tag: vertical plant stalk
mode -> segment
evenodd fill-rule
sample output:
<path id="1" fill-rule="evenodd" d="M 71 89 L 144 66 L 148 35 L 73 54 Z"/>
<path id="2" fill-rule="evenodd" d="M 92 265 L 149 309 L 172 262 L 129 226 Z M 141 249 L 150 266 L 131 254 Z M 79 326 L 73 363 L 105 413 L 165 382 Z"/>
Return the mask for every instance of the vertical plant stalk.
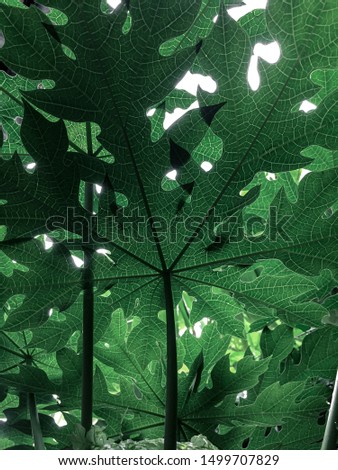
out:
<path id="1" fill-rule="evenodd" d="M 94 299 L 93 276 L 93 253 L 91 247 L 84 248 L 83 283 L 84 290 L 83 299 L 83 343 L 82 384 L 81 423 L 87 433 L 92 425 L 93 403 L 93 371 L 94 349 Z M 93 212 L 94 190 L 92 183 L 85 183 L 84 207 L 89 213 L 89 229 L 91 232 L 91 216 Z M 86 123 L 87 145 L 88 155 L 93 155 L 91 131 L 90 123 Z"/>
<path id="2" fill-rule="evenodd" d="M 35 393 L 28 393 L 27 396 L 28 406 L 30 417 L 31 426 L 34 443 L 35 450 L 45 450 L 41 428 L 36 403 Z"/>
<path id="3" fill-rule="evenodd" d="M 338 433 L 337 429 L 338 425 L 338 369 L 337 371 L 336 378 L 332 396 L 330 408 L 322 444 L 321 450 L 337 450 L 337 443 Z"/>
<path id="4" fill-rule="evenodd" d="M 176 333 L 175 312 L 172 295 L 171 278 L 171 274 L 169 271 L 165 271 L 163 276 L 166 310 L 167 345 L 167 372 L 165 421 L 164 450 L 175 450 L 177 443 L 177 425 L 178 389 L 177 353 L 176 338 Z"/>

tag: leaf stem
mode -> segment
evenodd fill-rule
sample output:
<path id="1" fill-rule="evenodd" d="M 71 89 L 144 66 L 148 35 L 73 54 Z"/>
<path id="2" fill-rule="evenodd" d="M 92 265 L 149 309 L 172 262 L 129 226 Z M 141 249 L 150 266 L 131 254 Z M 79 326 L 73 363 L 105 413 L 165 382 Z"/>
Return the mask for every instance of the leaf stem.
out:
<path id="1" fill-rule="evenodd" d="M 31 424 L 32 434 L 34 440 L 34 444 L 35 450 L 45 450 L 41 429 L 38 412 L 37 410 L 35 394 L 33 393 L 28 393 L 27 398 Z"/>
<path id="2" fill-rule="evenodd" d="M 73 142 L 69 140 L 69 146 L 71 147 L 78 152 L 83 155 L 87 155 L 85 151 L 78 146 L 78 145 Z"/>
<path id="3" fill-rule="evenodd" d="M 94 348 L 94 302 L 93 271 L 93 252 L 91 248 L 84 248 L 83 284 L 84 288 L 83 301 L 83 348 L 82 371 L 82 393 L 81 416 L 81 423 L 87 433 L 92 425 L 93 399 L 93 370 Z M 85 183 L 85 196 L 84 207 L 89 213 L 89 221 L 93 210 L 94 191 L 92 183 Z M 92 143 L 90 123 L 86 123 L 88 155 L 92 155 Z"/>
<path id="4" fill-rule="evenodd" d="M 337 443 L 338 433 L 337 429 L 338 423 L 338 369 L 337 371 L 336 378 L 331 400 L 331 403 L 322 444 L 321 450 L 337 450 Z"/>
<path id="5" fill-rule="evenodd" d="M 176 335 L 175 313 L 172 294 L 171 277 L 171 273 L 168 271 L 164 271 L 163 276 L 165 298 L 166 310 L 167 342 L 167 380 L 166 391 L 165 424 L 164 447 L 165 450 L 175 450 L 177 443 L 177 418 L 178 396 L 177 358 Z"/>

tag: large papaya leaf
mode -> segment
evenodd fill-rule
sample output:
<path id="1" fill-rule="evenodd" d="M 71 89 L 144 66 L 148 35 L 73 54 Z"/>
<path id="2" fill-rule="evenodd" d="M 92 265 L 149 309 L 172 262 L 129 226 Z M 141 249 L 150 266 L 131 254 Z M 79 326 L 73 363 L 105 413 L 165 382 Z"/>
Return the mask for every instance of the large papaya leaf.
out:
<path id="1" fill-rule="evenodd" d="M 230 371 L 229 356 L 219 358 L 215 353 L 215 344 L 220 344 L 217 330 L 211 324 L 205 337 L 199 339 L 184 335 L 184 345 L 189 346 L 183 360 L 187 372 L 181 372 L 179 379 L 180 388 L 179 411 L 180 435 L 186 438 L 202 431 L 216 446 L 235 448 L 301 448 L 306 445 L 316 449 L 322 433 L 320 418 L 327 408 L 326 399 L 330 390 L 324 385 L 291 380 L 286 376 L 282 387 L 278 382 L 277 362 L 281 363 L 290 350 L 287 328 L 281 327 L 266 333 L 262 343 L 262 350 L 266 358 L 257 361 L 248 355 L 238 362 L 235 373 Z M 95 413 L 107 422 L 106 432 L 110 437 L 133 436 L 137 438 L 157 438 L 163 434 L 165 391 L 163 377 L 165 365 L 159 361 L 160 348 L 150 357 L 151 361 L 146 367 L 142 366 L 141 355 L 132 353 L 128 343 L 134 340 L 128 331 L 128 322 L 117 311 L 111 326 L 116 328 L 114 336 L 108 335 L 112 342 L 106 343 L 106 337 L 97 346 L 98 369 L 95 376 Z M 47 393 L 58 395 L 59 405 L 40 404 L 40 410 L 61 411 L 66 414 L 77 408 L 77 399 L 80 395 L 81 375 L 80 357 L 67 348 L 57 352 L 57 359 L 62 372 L 62 381 L 54 376 L 52 382 L 48 377 L 53 374 L 52 369 L 39 365 L 40 369 L 29 366 L 22 366 L 20 372 L 3 374 L 2 380 L 12 393 L 35 392 L 40 399 Z M 318 375 L 318 366 L 313 362 L 307 364 L 307 377 Z M 331 379 L 335 372 L 322 369 L 320 374 L 323 379 Z M 292 427 L 309 428 L 301 437 Z M 336 348 L 331 339 L 327 351 L 327 358 Z M 206 372 L 209 377 L 209 384 L 206 388 L 203 377 Z M 110 387 L 114 381 L 117 386 L 118 393 Z M 103 376 L 109 377 L 110 386 Z M 279 351 L 273 356 L 275 347 Z M 291 366 L 287 362 L 286 371 Z M 240 398 L 245 390 L 245 398 Z M 135 327 L 136 333 L 140 325 Z"/>
<path id="2" fill-rule="evenodd" d="M 56 352 L 56 359 L 41 368 L 9 360 L 0 380 L 12 393 L 57 394 L 62 404 L 49 409 L 78 410 L 81 393 L 81 351 L 70 331 L 80 330 L 75 302 L 82 290 L 88 291 L 87 273 L 70 266 L 70 250 L 109 250 L 109 256 L 101 260 L 95 253 L 90 282 L 97 290 L 97 310 L 122 308 L 130 322 L 139 321 L 126 338 L 127 326 L 114 315 L 118 329 L 111 327 L 104 336 L 108 315 L 97 316 L 97 336 L 96 359 L 100 362 L 94 381 L 94 412 L 108 421 L 111 435 L 161 437 L 170 390 L 165 393 L 166 378 L 174 391 L 178 365 L 183 368 L 179 380 L 178 424 L 184 437 L 201 432 L 219 447 L 233 448 L 249 438 L 265 447 L 261 429 L 301 422 L 311 423 L 310 448 L 319 432 L 314 422 L 326 408 L 326 386 L 305 381 L 318 376 L 317 368 L 328 352 L 318 342 L 314 346 L 321 358 L 295 363 L 275 346 L 262 343 L 263 355 L 270 349 L 277 360 L 255 360 L 247 354 L 238 364 L 235 376 L 230 372 L 229 359 L 221 357 L 232 336 L 244 338 L 243 316 L 248 313 L 262 320 L 262 325 L 281 321 L 291 326 L 322 327 L 322 319 L 329 314 L 325 305 L 318 302 L 314 292 L 324 290 L 322 268 L 337 272 L 336 235 L 337 169 L 307 175 L 291 198 L 283 189 L 267 205 L 266 198 L 256 205 L 264 208 L 264 224 L 258 229 L 243 226 L 242 210 L 258 200 L 260 180 L 247 187 L 256 175 L 297 170 L 312 162 L 303 153 L 311 145 L 329 152 L 338 149 L 336 95 L 327 84 L 317 86 L 309 79 L 312 71 L 337 68 L 336 40 L 338 7 L 335 1 L 301 2 L 271 0 L 262 29 L 281 45 L 282 57 L 277 65 L 261 65 L 261 88 L 255 94 L 248 86 L 246 78 L 254 33 L 250 26 L 249 35 L 227 15 L 223 2 L 126 2 L 111 13 L 97 1 L 72 2 L 51 0 L 46 3 L 68 19 L 54 23 L 38 9 L 14 8 L 3 1 L 5 42 L 1 52 L 5 64 L 28 80 L 53 80 L 54 87 L 24 91 L 25 112 L 20 135 L 28 156 L 37 164 L 33 172 L 26 172 L 18 155 L 1 163 L 5 177 L 0 207 L 6 232 L 2 247 L 5 261 L 3 299 L 6 306 L 13 294 L 24 295 L 24 301 L 4 314 L 5 330 L 33 329 L 30 346 Z M 186 98 L 172 89 L 188 69 L 213 76 L 218 86 L 215 96 L 198 91 L 199 109 L 192 110 L 165 133 L 152 126 L 145 112 L 154 107 L 163 112 Z M 200 343 L 188 336 L 177 340 L 176 308 L 185 292 L 193 299 L 189 314 L 192 325 L 207 316 L 210 322 Z M 59 227 L 66 234 L 60 245 L 45 253 L 31 237 L 52 232 Z M 82 182 L 101 185 L 96 211 L 83 209 Z M 326 95 L 315 112 L 305 114 L 295 110 L 304 98 L 319 93 L 322 86 Z M 68 152 L 73 130 L 80 129 L 78 152 Z M 254 399 L 235 405 L 237 394 L 253 389 Z M 111 166 L 94 160 L 101 150 L 115 158 Z M 286 363 L 282 386 L 274 378 L 281 360 Z M 214 26 L 211 18 L 220 3 L 219 17 Z M 58 316 L 47 317 L 50 309 L 61 311 Z M 297 435 L 285 440 L 296 447 Z M 80 127 L 66 125 L 65 121 L 81 123 Z M 331 374 L 333 365 L 319 370 Z M 308 340 L 303 342 L 303 351 L 309 351 Z M 10 268 L 13 259 L 20 269 Z M 161 319 L 165 309 L 167 326 Z M 63 314 L 67 327 L 62 332 Z M 11 355 L 8 345 L 1 350 Z M 36 328 L 45 323 L 45 332 Z M 95 137 L 95 124 L 101 132 Z"/>
<path id="3" fill-rule="evenodd" d="M 318 111 L 307 116 L 292 111 L 292 106 L 306 91 L 315 89 L 308 77 L 316 64 L 334 64 L 331 29 L 336 25 L 329 22 L 323 33 L 327 37 L 325 59 L 319 53 L 320 43 L 309 49 L 306 41 L 316 25 L 309 9 L 300 16 L 296 26 L 287 20 L 290 7 L 286 2 L 282 8 L 272 3 L 268 10 L 267 25 L 283 48 L 283 57 L 279 64 L 266 70 L 266 83 L 258 93 L 251 93 L 245 79 L 249 48 L 249 43 L 243 30 L 227 17 L 222 7 L 220 19 L 198 49 L 195 67 L 210 72 L 218 83 L 217 105 L 200 94 L 202 109 L 192 112 L 174 127 L 167 137 L 151 144 L 145 110 L 165 96 L 185 69 L 194 61 L 196 52 L 188 48 L 174 55 L 161 55 L 158 49 L 176 30 L 184 29 L 193 17 L 193 7 L 189 6 L 183 14 L 178 4 L 167 11 L 174 22 L 166 30 L 161 8 L 157 9 L 150 25 L 148 16 L 153 12 L 151 4 L 141 9 L 131 5 L 132 26 L 127 35 L 121 31 L 126 12 L 124 8 L 119 8 L 109 15 L 101 11 L 97 3 L 84 3 L 80 12 L 74 4 L 58 2 L 57 7 L 68 16 L 68 24 L 54 26 L 36 9 L 19 10 L 5 7 L 5 43 L 3 54 L 9 65 L 30 78 L 49 78 L 55 81 L 54 89 L 42 89 L 24 93 L 30 100 L 52 114 L 76 121 L 92 120 L 101 126 L 100 142 L 115 154 L 117 171 L 110 174 L 102 194 L 98 225 L 100 233 L 106 235 L 105 219 L 116 214 L 116 191 L 124 195 L 128 202 L 128 215 L 137 210 L 145 220 L 145 240 L 122 240 L 118 229 L 108 236 L 123 252 L 160 273 L 177 268 L 187 270 L 219 260 L 223 264 L 240 258 L 247 251 L 246 244 L 230 244 L 227 250 L 208 250 L 208 245 L 192 243 L 213 212 L 223 220 L 257 197 L 256 187 L 243 197 L 238 193 L 256 172 L 264 170 L 278 171 L 298 167 L 306 161 L 299 156 L 299 151 L 310 144 L 337 145 L 334 129 L 335 115 L 329 112 L 334 102 L 330 97 L 323 102 Z M 223 140 L 223 154 L 212 171 L 202 174 L 191 157 L 191 153 L 209 127 Z M 100 39 L 88 31 L 86 18 L 94 15 L 95 21 L 90 23 L 102 36 L 119 45 L 118 49 L 109 48 L 106 39 L 100 49 L 100 61 L 94 60 L 88 68 L 88 54 L 97 54 L 93 39 Z M 164 191 L 161 183 L 165 172 L 171 167 L 178 170 L 177 188 L 171 191 Z M 18 50 L 25 46 L 25 57 L 18 53 L 9 57 L 10 44 L 17 44 Z M 321 3 L 313 8 L 325 14 L 332 11 L 333 6 Z M 65 56 L 61 44 L 73 49 L 76 61 Z M 128 61 L 129 76 L 122 63 L 113 69 L 109 64 L 122 60 Z M 304 231 L 297 228 L 297 235 L 292 234 L 293 243 L 298 245 Z M 287 260 L 290 243 L 283 243 L 283 260 Z M 27 27 L 28 19 L 35 27 L 34 39 Z M 265 243 L 259 245 L 258 256 L 268 251 Z M 265 157 L 253 158 L 261 148 L 265 148 Z M 84 31 L 82 42 L 77 41 L 81 27 Z M 134 82 L 146 72 L 144 83 Z M 22 128 L 23 140 L 30 123 Z M 285 119 L 276 120 L 274 115 L 284 114 Z M 43 66 L 37 58 L 40 54 L 45 58 Z M 32 147 L 39 148 L 41 135 Z M 305 245 L 312 241 L 305 232 Z M 161 234 L 169 231 L 176 239 Z M 179 229 L 182 215 L 185 229 Z M 163 220 L 172 226 L 160 227 Z M 273 246 L 269 251 L 273 257 L 276 250 Z M 65 203 L 74 207 L 74 199 Z M 10 200 L 3 208 L 10 210 Z M 98 84 L 100 73 L 105 80 Z M 75 29 L 71 19 L 77 17 Z M 145 38 L 147 46 L 139 48 Z M 239 256 L 233 256 L 233 251 L 240 251 Z M 226 54 L 222 45 L 227 44 Z M 18 188 L 17 197 L 23 192 Z M 27 68 L 27 57 L 31 59 Z"/>

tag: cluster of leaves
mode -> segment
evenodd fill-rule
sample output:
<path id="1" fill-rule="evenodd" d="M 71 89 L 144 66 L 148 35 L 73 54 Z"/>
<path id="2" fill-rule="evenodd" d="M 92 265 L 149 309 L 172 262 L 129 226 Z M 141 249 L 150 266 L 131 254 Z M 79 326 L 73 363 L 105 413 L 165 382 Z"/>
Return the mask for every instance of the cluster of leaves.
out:
<path id="1" fill-rule="evenodd" d="M 336 0 L 270 0 L 266 11 L 256 11 L 235 22 L 226 11 L 243 3 L 237 0 L 146 0 L 125 0 L 113 11 L 104 0 L 47 0 L 44 5 L 16 0 L 0 0 L 3 9 L 2 86 L 4 101 L 0 194 L 1 238 L 0 399 L 1 405 L 0 448 L 32 448 L 32 428 L 35 444 L 51 449 L 68 449 L 80 421 L 89 433 L 92 416 L 104 421 L 108 443 L 144 441 L 171 447 L 173 441 L 194 442 L 200 434 L 219 449 L 318 449 L 321 443 L 338 360 L 337 298 L 338 116 L 338 5 Z M 174 87 L 187 71 L 213 77 L 217 84 L 216 94 L 197 89 L 198 104 L 167 130 L 162 126 L 167 112 L 192 105 L 197 97 Z M 259 61 L 261 87 L 254 93 L 247 83 L 247 73 L 253 46 L 258 40 L 278 42 L 283 55 L 275 65 Z M 298 108 L 305 98 L 318 105 L 316 110 L 305 114 Z M 204 171 L 201 162 L 212 163 L 211 171 Z M 74 256 L 84 261 L 80 268 L 73 263 Z M 55 424 L 61 414 L 64 426 Z M 165 175 L 174 170 L 175 180 Z"/>
<path id="2" fill-rule="evenodd" d="M 164 450 L 164 438 L 151 439 L 147 439 L 135 441 L 131 439 L 123 440 L 119 442 L 108 438 L 104 430 L 104 426 L 97 424 L 88 431 L 88 432 L 80 425 L 75 426 L 73 435 L 72 437 L 73 449 L 78 450 L 94 449 L 99 450 Z M 177 450 L 218 450 L 203 435 L 196 435 L 192 437 L 191 441 L 185 442 L 177 442 Z"/>

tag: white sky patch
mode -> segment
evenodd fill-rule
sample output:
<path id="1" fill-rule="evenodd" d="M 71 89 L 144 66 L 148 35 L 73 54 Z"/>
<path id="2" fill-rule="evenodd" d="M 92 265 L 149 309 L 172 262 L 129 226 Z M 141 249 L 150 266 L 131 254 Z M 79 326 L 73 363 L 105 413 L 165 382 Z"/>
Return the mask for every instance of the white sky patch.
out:
<path id="1" fill-rule="evenodd" d="M 252 55 L 249 64 L 247 77 L 250 88 L 254 91 L 257 91 L 260 85 L 260 77 L 258 71 L 258 56 L 254 55 Z"/>
<path id="2" fill-rule="evenodd" d="M 307 100 L 304 100 L 301 104 L 299 110 L 304 112 L 306 113 L 312 110 L 314 110 L 318 107 L 316 105 Z"/>
<path id="3" fill-rule="evenodd" d="M 47 250 L 52 247 L 54 243 L 53 242 L 47 235 L 44 235 L 44 246 L 45 250 Z"/>
<path id="4" fill-rule="evenodd" d="M 67 421 L 64 418 L 63 414 L 60 412 L 56 412 L 53 416 L 53 418 L 58 427 L 62 427 L 67 425 Z"/>
<path id="5" fill-rule="evenodd" d="M 248 395 L 248 394 L 247 390 L 245 390 L 237 394 L 236 398 L 236 402 L 239 402 L 241 398 L 242 399 L 247 399 Z"/>
<path id="6" fill-rule="evenodd" d="M 176 180 L 177 174 L 177 169 L 176 171 L 175 169 L 171 171 L 166 174 L 166 177 L 172 180 Z"/>
<path id="7" fill-rule="evenodd" d="M 48 314 L 49 317 L 51 317 L 53 313 L 53 309 L 49 309 Z"/>
<path id="8" fill-rule="evenodd" d="M 102 190 L 102 186 L 97 184 L 95 184 L 95 188 L 97 193 L 100 194 Z"/>
<path id="9" fill-rule="evenodd" d="M 274 41 L 268 44 L 257 43 L 254 47 L 253 51 L 253 55 L 251 57 L 247 77 L 250 88 L 254 91 L 257 91 L 260 85 L 260 77 L 258 69 L 258 63 L 260 58 L 271 64 L 275 64 L 279 60 L 281 53 L 280 47 L 278 43 Z"/>
<path id="10" fill-rule="evenodd" d="M 147 116 L 150 117 L 154 115 L 156 111 L 156 108 L 153 108 L 149 109 L 146 113 Z"/>
<path id="11" fill-rule="evenodd" d="M 253 53 L 266 61 L 271 64 L 275 63 L 279 60 L 281 53 L 280 47 L 278 43 L 275 41 L 268 44 L 257 43 L 254 47 Z"/>
<path id="12" fill-rule="evenodd" d="M 80 258 L 74 255 L 71 255 L 74 263 L 76 267 L 82 267 L 84 263 L 84 261 Z"/>
<path id="13" fill-rule="evenodd" d="M 30 170 L 30 169 L 34 169 L 36 167 L 36 163 L 34 162 L 28 164 L 27 163 L 26 168 Z"/>
<path id="14" fill-rule="evenodd" d="M 276 175 L 277 174 L 273 173 L 268 172 L 266 175 L 266 179 L 269 181 L 277 180 L 276 179 Z"/>
<path id="15" fill-rule="evenodd" d="M 102 248 L 98 249 L 95 251 L 100 254 L 108 255 L 109 254 L 110 256 L 111 252 L 109 250 Z"/>
<path id="16" fill-rule="evenodd" d="M 192 74 L 189 70 L 176 86 L 177 89 L 181 89 L 187 91 L 193 95 L 197 95 L 198 86 L 204 90 L 210 93 L 214 93 L 217 88 L 217 83 L 213 80 L 211 76 L 204 76 L 200 74 Z"/>
<path id="17" fill-rule="evenodd" d="M 301 180 L 309 173 L 311 173 L 311 171 L 306 169 L 302 169 L 301 172 L 299 180 Z"/>
<path id="18" fill-rule="evenodd" d="M 193 328 L 193 332 L 196 337 L 199 338 L 202 334 L 204 328 L 209 322 L 209 318 L 205 317 L 202 320 L 194 324 Z"/>
<path id="19" fill-rule="evenodd" d="M 165 113 L 165 117 L 163 123 L 163 127 L 165 130 L 167 129 L 176 121 L 191 109 L 195 109 L 199 107 L 198 101 L 196 99 L 196 101 L 192 103 L 189 107 L 185 109 L 179 108 L 175 108 L 172 114 L 167 112 Z"/>
<path id="20" fill-rule="evenodd" d="M 209 172 L 213 167 L 213 166 L 210 162 L 206 161 L 203 161 L 200 166 L 201 166 L 201 167 L 205 172 Z"/>
<path id="21" fill-rule="evenodd" d="M 110 7 L 114 9 L 121 4 L 121 0 L 107 0 L 107 3 Z"/>
<path id="22" fill-rule="evenodd" d="M 255 9 L 265 9 L 267 5 L 268 0 L 244 0 L 245 5 L 239 7 L 235 7 L 228 10 L 229 15 L 235 20 L 237 21 L 242 17 Z"/>

